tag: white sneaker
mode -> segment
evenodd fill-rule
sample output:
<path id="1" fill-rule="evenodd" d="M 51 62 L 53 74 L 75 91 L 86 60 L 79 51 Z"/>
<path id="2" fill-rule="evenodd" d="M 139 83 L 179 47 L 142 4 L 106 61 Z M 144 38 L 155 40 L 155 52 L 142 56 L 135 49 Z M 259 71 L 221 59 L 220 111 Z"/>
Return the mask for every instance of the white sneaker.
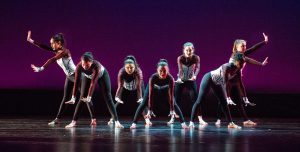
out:
<path id="1" fill-rule="evenodd" d="M 114 123 L 113 118 L 109 118 L 111 119 L 106 123 L 109 125 L 110 125 Z"/>
<path id="2" fill-rule="evenodd" d="M 124 128 L 124 126 L 120 124 L 120 122 L 119 121 L 115 121 L 115 128 Z"/>
<path id="3" fill-rule="evenodd" d="M 54 120 L 48 123 L 48 125 L 53 126 L 51 125 L 55 125 L 59 123 L 59 119 L 57 118 L 54 119 Z"/>
<path id="4" fill-rule="evenodd" d="M 183 129 L 188 129 L 189 128 L 184 121 L 183 123 L 181 123 L 182 130 Z"/>
<path id="5" fill-rule="evenodd" d="M 130 129 L 136 129 L 136 124 L 134 123 L 132 123 L 132 126 L 131 124 Z"/>
<path id="6" fill-rule="evenodd" d="M 218 119 L 217 120 L 215 123 L 216 126 L 220 126 L 221 125 L 221 121 L 222 120 Z"/>
<path id="7" fill-rule="evenodd" d="M 243 124 L 245 126 L 256 126 L 258 124 L 250 120 L 246 120 L 248 121 L 244 121 Z"/>
<path id="8" fill-rule="evenodd" d="M 194 122 L 190 121 L 189 126 L 189 128 L 194 128 L 195 127 Z"/>
<path id="9" fill-rule="evenodd" d="M 152 126 L 152 123 L 149 118 L 145 118 L 145 124 L 149 126 Z"/>
<path id="10" fill-rule="evenodd" d="M 203 116 L 198 116 L 199 124 L 202 125 L 207 125 L 208 123 L 203 120 L 202 117 Z"/>
<path id="11" fill-rule="evenodd" d="M 174 123 L 175 119 L 174 115 L 173 117 L 172 115 L 171 118 L 169 122 L 166 123 L 169 125 L 170 125 Z"/>
<path id="12" fill-rule="evenodd" d="M 96 125 L 97 125 L 96 119 L 91 119 L 91 124 L 89 125 L 93 125 L 91 126 Z"/>
<path id="13" fill-rule="evenodd" d="M 241 129 L 241 127 L 237 125 L 232 122 L 230 124 L 229 122 L 228 128 L 239 129 Z"/>
<path id="14" fill-rule="evenodd" d="M 76 126 L 76 121 L 73 120 L 71 123 L 64 127 L 67 128 L 72 128 Z"/>

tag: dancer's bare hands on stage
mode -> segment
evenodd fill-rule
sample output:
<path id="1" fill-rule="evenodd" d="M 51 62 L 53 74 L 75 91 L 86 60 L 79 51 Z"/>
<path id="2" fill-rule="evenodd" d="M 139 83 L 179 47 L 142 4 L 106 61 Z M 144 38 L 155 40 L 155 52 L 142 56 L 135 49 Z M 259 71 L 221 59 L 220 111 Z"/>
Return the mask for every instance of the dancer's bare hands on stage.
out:
<path id="1" fill-rule="evenodd" d="M 227 104 L 230 105 L 236 105 L 229 96 L 228 98 L 227 96 Z"/>
<path id="2" fill-rule="evenodd" d="M 152 112 L 154 111 L 148 110 L 147 115 L 146 113 L 145 118 L 151 119 L 151 116 L 156 117 L 156 115 Z"/>
<path id="3" fill-rule="evenodd" d="M 116 97 L 115 96 L 115 101 L 119 103 L 124 104 L 124 103 L 120 98 Z"/>
<path id="4" fill-rule="evenodd" d="M 137 103 L 141 103 L 143 100 L 143 98 L 139 98 L 141 99 L 138 99 Z"/>
<path id="5" fill-rule="evenodd" d="M 262 66 L 265 66 L 268 62 L 268 58 L 267 56 L 263 62 L 262 61 Z"/>
<path id="6" fill-rule="evenodd" d="M 248 99 L 247 97 L 243 97 L 243 100 L 245 104 L 245 106 L 250 105 L 251 106 L 255 106 L 256 104 L 255 103 L 251 103 Z"/>
<path id="7" fill-rule="evenodd" d="M 185 83 L 179 78 L 174 82 L 177 83 Z"/>
<path id="8" fill-rule="evenodd" d="M 89 96 L 85 98 L 81 98 L 81 99 L 83 102 L 87 102 L 87 103 L 91 102 L 91 96 Z"/>
<path id="9" fill-rule="evenodd" d="M 179 117 L 174 110 L 172 112 L 171 110 L 168 116 L 175 117 L 175 118 L 179 118 Z"/>
<path id="10" fill-rule="evenodd" d="M 188 80 L 193 81 L 197 80 L 196 79 L 196 76 L 194 74 L 191 79 Z"/>
<path id="11" fill-rule="evenodd" d="M 75 104 L 75 101 L 76 99 L 73 95 L 71 99 L 71 100 L 64 103 L 67 104 Z"/>
<path id="12" fill-rule="evenodd" d="M 44 70 L 44 67 L 38 67 L 33 64 L 31 64 L 31 68 L 32 68 L 34 72 L 40 72 Z"/>
<path id="13" fill-rule="evenodd" d="M 264 39 L 264 40 L 267 44 L 268 40 L 268 36 L 266 35 L 265 34 L 265 33 L 263 33 Z"/>
<path id="14" fill-rule="evenodd" d="M 28 42 L 33 43 L 34 41 L 31 37 L 31 31 L 28 31 L 27 40 Z"/>

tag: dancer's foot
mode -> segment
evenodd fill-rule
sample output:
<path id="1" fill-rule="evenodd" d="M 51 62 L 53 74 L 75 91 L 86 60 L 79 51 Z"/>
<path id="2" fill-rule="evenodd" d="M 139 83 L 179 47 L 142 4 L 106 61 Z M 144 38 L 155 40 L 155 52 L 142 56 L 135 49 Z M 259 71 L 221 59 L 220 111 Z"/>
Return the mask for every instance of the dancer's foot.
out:
<path id="1" fill-rule="evenodd" d="M 217 120 L 215 123 L 216 126 L 220 126 L 221 125 L 221 121 L 222 120 L 218 119 Z"/>
<path id="2" fill-rule="evenodd" d="M 207 125 L 208 123 L 203 120 L 202 117 L 203 116 L 198 116 L 199 124 L 202 125 Z"/>
<path id="3" fill-rule="evenodd" d="M 169 125 L 173 124 L 175 120 L 175 117 L 173 116 L 171 116 L 171 119 L 166 123 Z"/>
<path id="4" fill-rule="evenodd" d="M 72 120 L 72 122 L 66 126 L 64 127 L 67 128 L 72 128 L 76 126 L 76 121 Z"/>
<path id="5" fill-rule="evenodd" d="M 189 128 L 194 128 L 195 127 L 194 122 L 190 121 L 189 126 Z"/>
<path id="6" fill-rule="evenodd" d="M 145 125 L 152 126 L 152 123 L 149 118 L 145 118 Z"/>
<path id="7" fill-rule="evenodd" d="M 228 128 L 239 129 L 241 129 L 241 127 L 237 125 L 232 122 L 228 124 Z"/>
<path id="8" fill-rule="evenodd" d="M 132 126 L 131 124 L 130 129 L 136 129 L 136 124 L 134 123 L 132 123 Z"/>
<path id="9" fill-rule="evenodd" d="M 124 128 L 124 126 L 120 124 L 120 122 L 119 121 L 115 121 L 115 128 Z"/>
<path id="10" fill-rule="evenodd" d="M 245 126 L 254 126 L 258 124 L 250 120 L 246 120 L 248 121 L 244 121 L 243 124 Z"/>
<path id="11" fill-rule="evenodd" d="M 55 125 L 59 123 L 59 118 L 55 118 L 54 120 L 48 123 L 48 125 L 53 126 L 51 125 Z"/>
<path id="12" fill-rule="evenodd" d="M 97 125 L 96 119 L 91 119 L 91 124 L 89 125 L 93 125 L 91 126 L 96 125 Z"/>
<path id="13" fill-rule="evenodd" d="M 110 125 L 114 123 L 113 118 L 109 118 L 111 119 L 106 123 L 109 125 Z"/>
<path id="14" fill-rule="evenodd" d="M 189 128 L 184 121 L 183 123 L 181 123 L 182 130 L 183 129 L 188 129 Z"/>

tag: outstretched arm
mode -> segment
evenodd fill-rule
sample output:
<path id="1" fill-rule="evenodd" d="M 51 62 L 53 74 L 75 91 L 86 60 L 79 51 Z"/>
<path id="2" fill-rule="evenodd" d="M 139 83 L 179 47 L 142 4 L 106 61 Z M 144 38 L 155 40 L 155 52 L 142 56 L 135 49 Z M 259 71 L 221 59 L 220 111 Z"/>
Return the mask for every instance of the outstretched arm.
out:
<path id="1" fill-rule="evenodd" d="M 243 54 L 248 55 L 252 53 L 263 46 L 268 43 L 268 36 L 264 34 L 266 33 L 263 33 L 264 39 L 264 41 L 258 43 L 251 47 L 252 48 L 247 49 L 245 53 Z"/>
<path id="2" fill-rule="evenodd" d="M 254 59 L 247 57 L 245 57 L 245 61 L 248 63 L 256 65 L 265 66 L 268 62 L 268 58 L 267 56 L 263 62 L 262 62 L 257 61 Z"/>
<path id="3" fill-rule="evenodd" d="M 61 58 L 66 55 L 67 51 L 65 50 L 61 50 L 59 51 L 58 51 L 56 55 L 53 57 L 47 60 L 42 67 L 37 67 L 33 64 L 31 64 L 31 66 L 35 73 L 36 72 L 40 72 L 47 68 L 49 65 L 53 63 L 57 60 Z"/>
<path id="4" fill-rule="evenodd" d="M 31 31 L 28 31 L 27 40 L 28 42 L 42 49 L 53 52 L 55 51 L 50 47 L 46 45 L 38 43 L 39 42 L 34 41 L 31 37 Z"/>

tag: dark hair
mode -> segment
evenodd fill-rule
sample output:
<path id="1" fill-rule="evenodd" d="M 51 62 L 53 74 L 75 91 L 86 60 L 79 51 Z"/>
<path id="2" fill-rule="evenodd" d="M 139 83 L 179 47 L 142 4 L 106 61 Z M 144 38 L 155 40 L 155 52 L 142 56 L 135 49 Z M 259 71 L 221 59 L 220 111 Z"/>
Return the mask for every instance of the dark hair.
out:
<path id="1" fill-rule="evenodd" d="M 136 68 L 136 70 L 139 66 L 137 62 L 135 57 L 133 55 L 129 55 L 127 56 L 126 56 L 124 60 L 124 64 L 134 64 Z"/>
<path id="2" fill-rule="evenodd" d="M 160 59 L 158 63 L 157 62 L 157 67 L 160 66 L 168 66 L 168 61 L 165 59 Z"/>
<path id="3" fill-rule="evenodd" d="M 62 33 L 57 33 L 59 34 L 54 34 L 56 35 L 52 36 L 51 40 L 52 38 L 54 42 L 60 42 L 60 44 L 64 47 L 66 45 L 66 41 L 64 37 L 64 34 Z"/>
<path id="4" fill-rule="evenodd" d="M 93 61 L 94 60 L 93 55 L 91 52 L 85 52 L 81 57 L 81 59 L 87 62 L 88 61 Z"/>
<path id="5" fill-rule="evenodd" d="M 238 63 L 242 65 L 243 63 L 244 65 L 245 60 L 244 57 L 246 56 L 242 53 L 234 53 L 232 57 L 231 57 L 233 60 L 233 62 L 240 62 Z"/>

